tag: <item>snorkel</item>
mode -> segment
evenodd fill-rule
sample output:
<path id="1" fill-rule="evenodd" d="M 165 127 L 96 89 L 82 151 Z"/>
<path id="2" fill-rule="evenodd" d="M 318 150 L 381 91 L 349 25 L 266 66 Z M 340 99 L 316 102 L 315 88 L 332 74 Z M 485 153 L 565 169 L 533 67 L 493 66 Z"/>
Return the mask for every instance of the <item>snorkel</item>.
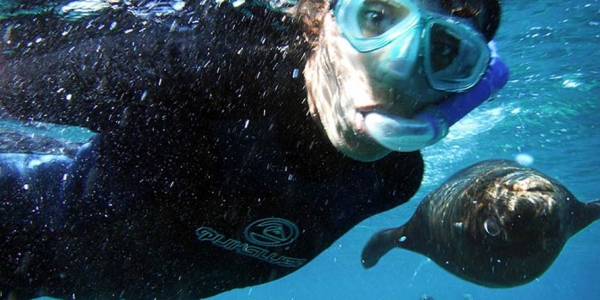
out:
<path id="1" fill-rule="evenodd" d="M 474 86 L 464 92 L 451 95 L 446 99 L 419 112 L 411 119 L 402 118 L 376 113 L 370 113 L 365 118 L 365 126 L 370 136 L 383 146 L 390 150 L 404 152 L 415 151 L 434 144 L 446 136 L 450 127 L 478 106 L 487 100 L 507 83 L 509 75 L 508 68 L 498 55 L 493 41 L 488 44 L 491 54 L 491 59 L 487 69 L 480 81 Z"/>

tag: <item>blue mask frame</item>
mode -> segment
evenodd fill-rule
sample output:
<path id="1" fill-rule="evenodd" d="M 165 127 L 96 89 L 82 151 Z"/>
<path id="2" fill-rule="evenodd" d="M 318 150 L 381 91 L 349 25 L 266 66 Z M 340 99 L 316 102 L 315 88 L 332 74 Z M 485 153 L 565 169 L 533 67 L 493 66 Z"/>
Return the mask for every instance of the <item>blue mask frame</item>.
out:
<path id="1" fill-rule="evenodd" d="M 490 61 L 490 54 L 485 36 L 466 23 L 463 19 L 431 12 L 419 7 L 414 1 L 408 0 L 339 0 L 334 9 L 334 14 L 338 27 L 343 35 L 356 50 L 365 55 L 378 55 L 380 60 L 378 72 L 389 74 L 399 80 L 407 80 L 414 72 L 420 57 L 422 57 L 422 66 L 429 84 L 433 89 L 448 92 L 462 92 L 474 86 L 482 77 Z"/>

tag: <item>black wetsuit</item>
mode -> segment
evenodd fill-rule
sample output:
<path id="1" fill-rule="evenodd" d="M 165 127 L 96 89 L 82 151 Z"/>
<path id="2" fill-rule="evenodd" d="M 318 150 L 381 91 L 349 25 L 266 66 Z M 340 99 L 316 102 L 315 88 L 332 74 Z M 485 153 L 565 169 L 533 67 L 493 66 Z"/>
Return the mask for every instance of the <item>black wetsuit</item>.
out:
<path id="1" fill-rule="evenodd" d="M 309 262 L 360 221 L 406 202 L 417 191 L 424 171 L 420 153 L 394 153 L 375 163 L 360 163 L 339 154 L 309 115 L 301 75 L 295 78 L 308 54 L 297 27 L 277 14 L 254 7 L 254 18 L 225 4 L 218 8 L 196 9 L 190 23 L 167 26 L 141 20 L 122 11 L 71 23 L 54 19 L 51 15 L 7 21 L 14 39 L 2 45 L 4 54 L 0 62 L 0 101 L 6 112 L 17 118 L 84 126 L 100 132 L 74 155 L 0 154 L 0 211 L 2 246 L 0 250 L 0 287 L 4 296 L 11 291 L 20 298 L 48 295 L 65 298 L 182 299 L 206 297 L 235 288 L 268 282 L 289 274 Z"/>

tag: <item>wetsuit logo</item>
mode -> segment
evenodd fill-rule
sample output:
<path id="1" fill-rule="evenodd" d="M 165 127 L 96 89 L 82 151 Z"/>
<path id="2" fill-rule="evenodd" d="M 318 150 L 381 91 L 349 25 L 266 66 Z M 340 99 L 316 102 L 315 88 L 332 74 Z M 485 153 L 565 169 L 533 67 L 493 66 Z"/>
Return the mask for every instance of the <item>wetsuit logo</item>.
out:
<path id="1" fill-rule="evenodd" d="M 199 227 L 195 231 L 198 241 L 203 242 L 209 242 L 213 245 L 220 248 L 267 262 L 278 266 L 296 268 L 301 266 L 307 262 L 307 259 L 290 257 L 282 255 L 281 251 L 273 251 L 264 247 L 274 247 L 287 245 L 297 240 L 299 236 L 299 229 L 295 224 L 287 220 L 279 218 L 265 218 L 253 222 L 247 226 L 244 232 L 245 237 L 249 243 L 244 242 L 227 236 L 210 227 Z"/>
<path id="2" fill-rule="evenodd" d="M 244 233 L 245 238 L 250 242 L 257 245 L 268 247 L 274 247 L 286 245 L 292 243 L 298 238 L 299 230 L 295 224 L 287 220 L 279 218 L 265 218 L 253 222 L 247 227 Z"/>

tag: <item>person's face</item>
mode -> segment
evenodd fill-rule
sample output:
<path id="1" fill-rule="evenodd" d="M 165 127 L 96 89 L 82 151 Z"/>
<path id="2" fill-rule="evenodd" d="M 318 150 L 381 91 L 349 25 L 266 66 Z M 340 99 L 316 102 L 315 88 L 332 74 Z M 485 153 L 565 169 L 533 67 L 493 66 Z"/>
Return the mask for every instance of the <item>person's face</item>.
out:
<path id="1" fill-rule="evenodd" d="M 320 122 L 333 145 L 341 151 L 352 158 L 363 161 L 375 161 L 391 152 L 373 140 L 365 130 L 364 121 L 365 114 L 375 111 L 400 117 L 409 118 L 427 106 L 438 102 L 450 95 L 449 91 L 433 87 L 425 67 L 421 36 L 423 25 L 415 25 L 408 31 L 398 34 L 387 34 L 386 30 L 398 24 L 400 19 L 406 16 L 401 6 L 397 5 L 394 12 L 387 6 L 389 2 L 366 0 L 361 7 L 352 11 L 351 22 L 358 21 L 348 26 L 340 26 L 336 17 L 345 18 L 339 14 L 328 13 L 324 19 L 317 47 L 310 57 L 305 70 L 305 77 L 307 81 L 308 98 L 312 113 Z M 341 32 L 340 27 L 354 29 L 360 37 L 357 42 Z M 368 40 L 372 36 L 380 40 L 387 35 L 390 36 L 383 46 Z M 443 52 L 443 48 L 438 47 L 442 42 L 431 39 L 428 45 Z M 431 54 L 428 58 L 438 59 L 442 53 Z M 428 65 L 445 64 L 444 60 L 438 60 Z"/>
<path id="2" fill-rule="evenodd" d="M 371 86 L 378 99 L 373 99 L 372 107 L 359 107 L 362 111 L 375 110 L 386 113 L 391 113 L 402 117 L 409 118 L 422 109 L 427 106 L 438 102 L 451 93 L 431 88 L 421 65 L 422 58 L 418 59 L 412 67 L 408 67 L 406 74 L 396 74 L 381 66 L 384 64 L 403 64 L 403 62 L 388 62 L 389 54 L 386 48 L 382 50 L 372 53 L 358 55 L 358 62 L 363 65 Z M 401 70 L 404 66 L 398 66 Z"/>

